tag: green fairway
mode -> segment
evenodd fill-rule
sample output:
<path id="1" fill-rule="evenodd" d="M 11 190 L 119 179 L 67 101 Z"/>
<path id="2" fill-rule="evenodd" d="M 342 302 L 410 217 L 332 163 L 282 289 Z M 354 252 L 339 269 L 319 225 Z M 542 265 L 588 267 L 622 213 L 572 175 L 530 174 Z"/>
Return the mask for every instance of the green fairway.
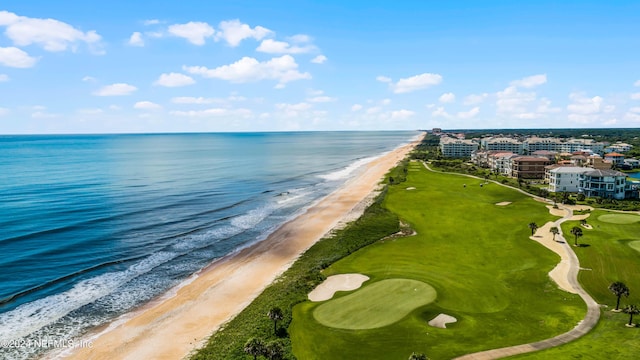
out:
<path id="1" fill-rule="evenodd" d="M 607 213 L 609 214 L 600 215 L 597 219 L 602 222 L 610 223 L 615 224 L 631 224 L 640 221 L 640 216 L 631 214 L 615 214 Z"/>
<path id="2" fill-rule="evenodd" d="M 623 224 L 610 222 L 611 218 L 623 217 L 638 219 L 638 215 L 612 214 L 597 209 L 588 220 L 594 229 L 584 233 L 579 242 L 588 246 L 573 248 L 579 258 L 581 266 L 584 270 L 580 272 L 579 279 L 584 288 L 592 295 L 597 302 L 604 305 L 600 322 L 594 330 L 576 341 L 559 347 L 531 354 L 513 357 L 519 359 L 630 359 L 637 358 L 640 351 L 640 328 L 627 329 L 624 325 L 628 320 L 628 315 L 609 311 L 615 307 L 616 298 L 607 288 L 613 281 L 622 281 L 630 288 L 630 297 L 621 299 L 621 308 L 628 304 L 640 304 L 640 279 L 637 275 L 640 271 L 640 223 L 635 222 Z M 563 225 L 563 231 L 570 240 L 569 230 L 580 222 L 568 222 Z"/>
<path id="3" fill-rule="evenodd" d="M 314 316 L 317 321 L 326 326 L 344 329 L 372 329 L 389 325 L 400 320 L 415 309 L 430 303 L 436 299 L 436 290 L 429 285 L 419 281 L 407 279 L 387 279 L 369 285 L 351 294 L 323 304 L 315 309 Z"/>
<path id="4" fill-rule="evenodd" d="M 547 276 L 560 260 L 558 256 L 530 239 L 529 223 L 535 222 L 539 225 L 558 218 L 550 215 L 544 205 L 519 192 L 477 179 L 453 175 L 429 172 L 419 163 L 410 163 L 406 182 L 389 188 L 384 205 L 412 227 L 418 235 L 381 241 L 357 251 L 328 267 L 324 272 L 326 276 L 344 273 L 363 273 L 370 277 L 372 284 L 353 293 L 339 293 L 334 300 L 324 303 L 302 302 L 293 309 L 293 320 L 289 328 L 294 353 L 298 359 L 406 359 L 413 351 L 425 353 L 432 359 L 447 359 L 467 353 L 546 339 L 572 329 L 585 314 L 587 308 L 578 296 L 561 291 Z M 364 304 L 375 301 L 372 296 L 356 295 L 371 286 L 388 279 L 410 279 L 431 285 L 437 292 L 437 297 L 433 302 L 405 307 L 407 314 L 381 327 L 365 329 L 354 327 L 355 319 L 349 316 L 334 321 L 340 326 L 327 326 L 317 311 L 335 301 L 334 310 L 339 313 L 341 306 Z M 445 329 L 431 327 L 426 323 L 442 312 L 458 319 L 455 324 Z M 510 206 L 498 206 L 494 204 L 506 201 L 511 202 Z M 387 306 L 391 308 L 396 305 L 388 302 Z"/>

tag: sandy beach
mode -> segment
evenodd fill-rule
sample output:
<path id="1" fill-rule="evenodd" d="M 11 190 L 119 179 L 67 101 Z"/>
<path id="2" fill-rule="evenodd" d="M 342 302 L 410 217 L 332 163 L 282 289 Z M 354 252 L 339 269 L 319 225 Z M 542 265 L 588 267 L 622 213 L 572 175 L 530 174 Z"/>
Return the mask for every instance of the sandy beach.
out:
<path id="1" fill-rule="evenodd" d="M 67 359 L 182 359 L 195 349 L 199 348 L 213 332 L 247 306 L 267 286 L 293 263 L 297 257 L 326 234 L 343 219 L 353 217 L 355 212 L 361 212 L 363 207 L 358 205 L 375 189 L 385 173 L 408 154 L 418 142 L 414 142 L 396 149 L 371 162 L 354 178 L 307 210 L 304 214 L 281 226 L 265 240 L 216 262 L 192 277 L 192 281 L 172 291 L 176 295 L 158 300 L 116 321 L 100 332 L 86 335 L 92 342 L 92 348 L 80 348 L 63 355 Z M 48 354 L 58 357 L 64 354 Z"/>

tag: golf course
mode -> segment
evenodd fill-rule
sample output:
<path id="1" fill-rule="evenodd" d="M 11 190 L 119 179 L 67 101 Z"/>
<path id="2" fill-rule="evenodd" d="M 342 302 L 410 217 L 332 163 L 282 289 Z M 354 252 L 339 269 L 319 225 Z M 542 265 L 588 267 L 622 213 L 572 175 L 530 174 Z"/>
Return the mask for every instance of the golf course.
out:
<path id="1" fill-rule="evenodd" d="M 325 269 L 323 275 L 361 274 L 370 278 L 353 291 L 337 291 L 330 300 L 301 302 L 293 308 L 293 319 L 288 329 L 295 356 L 301 359 L 407 359 L 412 352 L 424 353 L 431 359 L 449 359 L 474 352 L 543 340 L 572 330 L 585 315 L 586 306 L 579 296 L 559 289 L 547 274 L 561 261 L 559 256 L 531 239 L 530 222 L 541 225 L 559 218 L 550 214 L 545 205 L 522 193 L 484 180 L 428 171 L 421 162 L 410 162 L 405 182 L 389 186 L 383 205 L 395 214 L 416 233 L 411 236 L 392 236 L 356 251 Z M 595 282 L 586 288 L 599 301 L 616 301 L 607 289 L 611 277 L 605 277 L 599 295 L 593 291 L 601 285 Z M 590 243 L 593 233 L 602 232 L 604 237 L 606 229 L 596 227 L 591 231 L 586 230 L 581 242 Z M 640 252 L 625 244 L 629 261 L 640 259 Z M 429 322 L 440 316 L 451 319 L 445 326 L 431 326 Z M 562 225 L 567 241 L 573 221 Z M 581 252 L 594 251 L 595 246 L 577 248 Z M 635 286 L 633 281 L 622 278 L 630 287 Z M 640 226 L 627 218 L 630 227 Z M 619 225 L 603 222 L 603 226 L 614 227 Z M 624 322 L 624 314 L 616 314 Z"/>

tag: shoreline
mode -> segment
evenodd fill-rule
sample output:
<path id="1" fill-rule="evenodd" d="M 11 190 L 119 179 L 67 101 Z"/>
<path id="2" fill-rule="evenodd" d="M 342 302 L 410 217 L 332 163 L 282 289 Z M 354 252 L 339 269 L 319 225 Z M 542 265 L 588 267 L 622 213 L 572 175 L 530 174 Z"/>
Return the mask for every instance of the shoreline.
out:
<path id="1" fill-rule="evenodd" d="M 364 209 L 363 203 L 369 199 L 386 173 L 409 153 L 419 143 L 421 136 L 416 136 L 409 142 L 381 155 L 365 165 L 356 175 L 330 194 L 312 205 L 300 215 L 282 225 L 265 239 L 215 261 L 163 295 L 138 309 L 119 317 L 83 338 L 92 342 L 93 346 L 89 348 L 68 349 L 67 351 L 44 354 L 44 358 L 63 357 L 67 359 L 132 359 L 137 358 L 172 359 L 182 359 L 204 345 L 211 335 L 248 305 L 307 249 L 348 219 L 352 220 L 358 217 Z"/>

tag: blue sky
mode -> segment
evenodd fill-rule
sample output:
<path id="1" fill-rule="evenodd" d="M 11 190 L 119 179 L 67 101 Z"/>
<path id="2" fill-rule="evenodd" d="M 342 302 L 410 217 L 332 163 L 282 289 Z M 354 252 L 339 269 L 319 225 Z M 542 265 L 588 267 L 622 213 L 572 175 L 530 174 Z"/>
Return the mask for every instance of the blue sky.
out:
<path id="1" fill-rule="evenodd" d="M 640 1 L 480 1 L 348 1 L 170 1 L 138 2 L 114 0 L 109 2 L 43 1 L 7 0 L 0 5 L 0 134 L 46 133 L 90 133 L 412 129 L 437 127 L 456 128 L 639 127 L 640 117 Z"/>

